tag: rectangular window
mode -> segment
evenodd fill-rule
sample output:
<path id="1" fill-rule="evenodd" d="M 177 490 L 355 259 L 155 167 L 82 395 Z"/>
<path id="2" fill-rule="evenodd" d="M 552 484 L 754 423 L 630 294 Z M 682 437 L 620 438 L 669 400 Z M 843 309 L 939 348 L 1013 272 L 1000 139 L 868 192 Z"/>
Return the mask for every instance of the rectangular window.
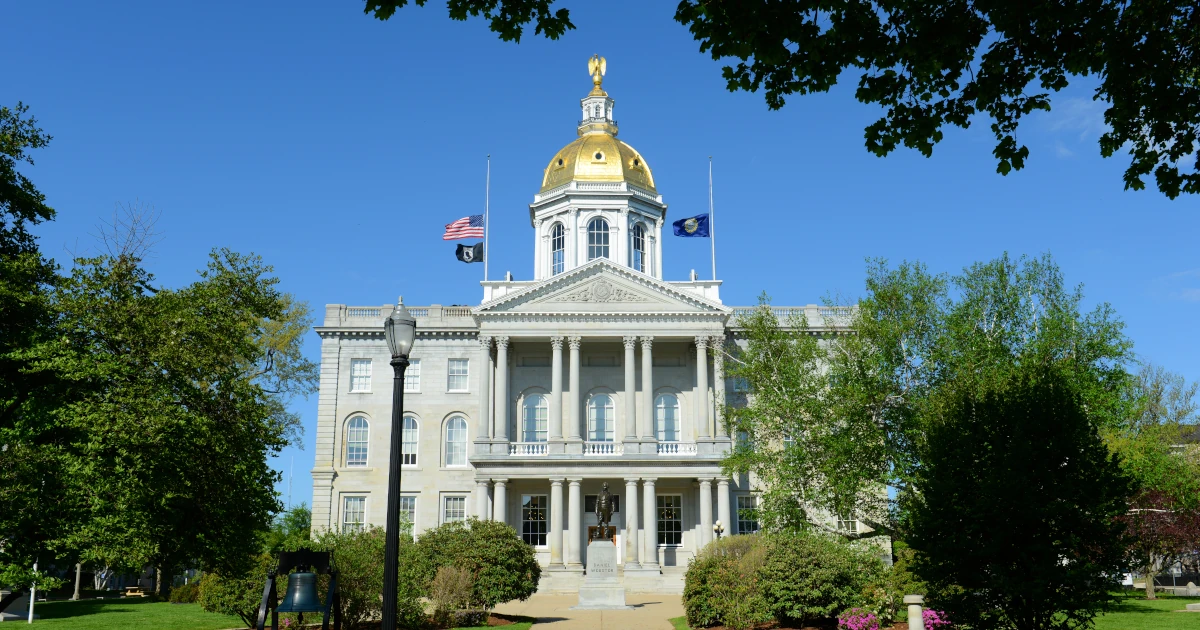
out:
<path id="1" fill-rule="evenodd" d="M 522 527 L 521 532 L 523 540 L 531 546 L 545 546 L 547 542 L 548 520 L 548 499 L 546 495 L 522 495 L 521 522 Z"/>
<path id="2" fill-rule="evenodd" d="M 682 495 L 658 495 L 657 500 L 658 546 L 674 547 L 681 546 L 682 540 Z"/>
<path id="3" fill-rule="evenodd" d="M 401 532 L 411 537 L 413 534 L 415 527 L 416 501 L 417 497 L 410 495 L 400 497 L 399 511 L 400 515 L 400 528 Z"/>
<path id="4" fill-rule="evenodd" d="M 421 364 L 421 359 L 410 359 L 408 368 L 406 368 L 404 380 L 404 391 L 409 392 L 416 393 L 420 391 Z"/>
<path id="5" fill-rule="evenodd" d="M 597 495 L 585 495 L 585 512 L 591 514 L 595 514 Z M 620 496 L 615 494 L 612 495 L 613 503 L 613 513 L 620 513 Z"/>
<path id="6" fill-rule="evenodd" d="M 758 497 L 754 495 L 742 495 L 737 497 L 737 534 L 749 534 L 758 532 L 760 528 L 758 517 Z"/>
<path id="7" fill-rule="evenodd" d="M 365 523 L 365 496 L 345 496 L 343 502 L 342 527 L 343 531 L 357 531 L 362 529 Z"/>
<path id="8" fill-rule="evenodd" d="M 406 416 L 403 420 L 402 437 L 402 466 L 415 466 L 417 463 L 419 428 L 416 418 Z"/>
<path id="9" fill-rule="evenodd" d="M 352 359 L 351 364 L 351 392 L 371 392 L 372 361 L 369 359 Z"/>
<path id="10" fill-rule="evenodd" d="M 852 514 L 839 514 L 837 517 L 837 529 L 839 531 L 851 534 L 858 534 L 858 526 L 857 521 Z"/>
<path id="11" fill-rule="evenodd" d="M 447 389 L 451 392 L 464 392 L 468 391 L 468 373 L 469 359 L 449 359 L 448 366 L 448 378 Z"/>
<path id="12" fill-rule="evenodd" d="M 462 521 L 466 519 L 466 496 L 444 496 L 443 515 L 443 523 Z"/>

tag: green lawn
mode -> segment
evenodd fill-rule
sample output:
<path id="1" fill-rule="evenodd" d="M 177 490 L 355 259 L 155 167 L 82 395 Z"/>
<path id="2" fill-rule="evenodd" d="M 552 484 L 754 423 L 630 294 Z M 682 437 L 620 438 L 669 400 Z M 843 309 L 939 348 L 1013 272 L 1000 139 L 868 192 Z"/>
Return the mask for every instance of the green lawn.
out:
<path id="1" fill-rule="evenodd" d="M 66 630 L 111 630 L 117 628 L 135 630 L 218 630 L 245 627 L 239 618 L 202 611 L 198 604 L 174 604 L 163 602 L 153 602 L 141 598 L 115 599 L 62 601 L 35 604 L 35 613 L 41 617 L 33 625 Z"/>
<path id="2" fill-rule="evenodd" d="M 1200 598 L 1170 597 L 1161 597 L 1157 600 L 1149 601 L 1137 596 L 1123 597 L 1117 609 L 1096 619 L 1095 630 L 1200 630 L 1200 613 L 1173 612 L 1185 608 L 1186 604 L 1200 602 Z M 685 617 L 678 617 L 669 620 L 676 630 L 689 630 Z"/>

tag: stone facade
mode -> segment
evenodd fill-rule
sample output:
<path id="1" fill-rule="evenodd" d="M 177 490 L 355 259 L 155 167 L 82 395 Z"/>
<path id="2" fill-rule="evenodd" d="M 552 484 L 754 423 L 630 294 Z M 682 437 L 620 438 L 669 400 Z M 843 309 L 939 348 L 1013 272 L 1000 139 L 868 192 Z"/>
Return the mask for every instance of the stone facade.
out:
<path id="1" fill-rule="evenodd" d="M 753 480 L 721 475 L 720 461 L 733 444 L 720 415 L 729 387 L 723 368 L 724 350 L 739 343 L 735 309 L 722 304 L 718 280 L 663 281 L 661 273 L 661 236 L 667 208 L 641 155 L 615 138 L 612 102 L 597 85 L 585 104 L 579 139 L 554 156 L 529 212 L 535 247 L 533 281 L 484 281 L 482 302 L 475 307 L 407 306 L 418 322 L 404 404 L 408 428 L 402 478 L 403 510 L 416 532 L 468 515 L 505 521 L 527 537 L 545 568 L 543 590 L 577 590 L 586 565 L 587 528 L 597 523 L 588 503 L 605 481 L 620 500 L 613 522 L 623 587 L 631 591 L 680 591 L 687 560 L 714 537 L 713 524 L 719 519 L 727 536 L 755 528 Z M 385 523 L 391 423 L 392 369 L 381 326 L 395 307 L 330 305 L 318 330 L 322 343 L 313 505 L 313 527 L 332 528 Z M 776 309 L 781 317 L 801 308 L 815 330 L 836 328 L 837 310 L 811 306 Z"/>

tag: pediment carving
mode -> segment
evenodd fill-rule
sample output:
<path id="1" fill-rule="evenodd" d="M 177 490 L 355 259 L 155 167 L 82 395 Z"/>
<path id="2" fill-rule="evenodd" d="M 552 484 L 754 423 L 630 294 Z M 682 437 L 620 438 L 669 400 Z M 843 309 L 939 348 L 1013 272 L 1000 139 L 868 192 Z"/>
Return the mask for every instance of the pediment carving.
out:
<path id="1" fill-rule="evenodd" d="M 602 278 L 583 287 L 576 288 L 562 295 L 546 300 L 546 302 L 588 302 L 597 303 L 620 302 L 646 302 L 650 301 L 647 297 L 635 291 L 615 286 L 606 280 Z"/>

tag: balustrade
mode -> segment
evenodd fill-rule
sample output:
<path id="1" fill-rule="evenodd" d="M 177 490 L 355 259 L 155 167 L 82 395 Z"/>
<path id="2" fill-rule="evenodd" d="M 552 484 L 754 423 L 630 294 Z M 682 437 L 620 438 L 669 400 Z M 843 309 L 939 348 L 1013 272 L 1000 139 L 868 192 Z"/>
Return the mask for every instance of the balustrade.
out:
<path id="1" fill-rule="evenodd" d="M 696 443 L 688 442 L 657 442 L 657 454 L 660 456 L 695 456 L 698 452 Z"/>
<path id="2" fill-rule="evenodd" d="M 619 456 L 623 455 L 623 443 L 601 441 L 595 442 L 589 441 L 584 443 L 583 448 L 583 454 L 586 456 Z"/>
<path id="3" fill-rule="evenodd" d="M 544 456 L 548 454 L 547 442 L 514 442 L 509 444 L 509 455 L 514 456 Z"/>

